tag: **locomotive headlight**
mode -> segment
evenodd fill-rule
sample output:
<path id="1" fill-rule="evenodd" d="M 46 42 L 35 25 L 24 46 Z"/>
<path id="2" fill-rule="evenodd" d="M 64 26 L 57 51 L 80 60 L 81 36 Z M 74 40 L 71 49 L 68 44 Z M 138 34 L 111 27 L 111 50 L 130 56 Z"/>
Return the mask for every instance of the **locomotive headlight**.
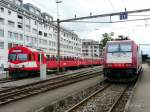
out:
<path id="1" fill-rule="evenodd" d="M 108 67 L 111 67 L 113 65 L 111 64 L 107 64 Z"/>

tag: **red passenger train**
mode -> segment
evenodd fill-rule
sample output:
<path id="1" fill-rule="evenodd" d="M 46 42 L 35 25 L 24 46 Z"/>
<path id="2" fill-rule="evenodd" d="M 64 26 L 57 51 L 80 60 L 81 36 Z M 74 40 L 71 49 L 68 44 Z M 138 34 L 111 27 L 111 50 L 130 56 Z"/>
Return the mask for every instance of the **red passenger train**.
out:
<path id="1" fill-rule="evenodd" d="M 130 79 L 135 79 L 138 75 L 142 68 L 142 61 L 140 48 L 138 46 L 134 41 L 130 40 L 121 40 L 117 41 L 111 41 L 107 43 L 104 53 L 104 69 L 103 67 L 104 75 L 106 78 L 112 81 L 118 80 L 116 81 L 123 80 L 127 81 L 127 79 L 132 80 Z"/>
<path id="2" fill-rule="evenodd" d="M 32 48 L 21 46 L 17 46 L 12 48 L 9 50 L 8 67 L 9 65 L 8 69 L 11 77 L 15 77 L 14 78 L 26 76 L 33 73 L 35 74 L 35 73 L 40 71 L 40 56 L 41 54 L 41 59 L 43 64 L 46 64 L 47 70 L 57 69 L 58 64 L 57 61 L 56 56 L 44 53 L 45 52 L 39 51 L 37 50 Z M 83 58 L 68 56 L 60 56 L 60 67 L 61 69 L 65 68 L 76 67 L 86 66 L 95 65 L 101 65 L 102 63 L 102 59 L 98 58 L 97 59 L 87 58 Z"/>

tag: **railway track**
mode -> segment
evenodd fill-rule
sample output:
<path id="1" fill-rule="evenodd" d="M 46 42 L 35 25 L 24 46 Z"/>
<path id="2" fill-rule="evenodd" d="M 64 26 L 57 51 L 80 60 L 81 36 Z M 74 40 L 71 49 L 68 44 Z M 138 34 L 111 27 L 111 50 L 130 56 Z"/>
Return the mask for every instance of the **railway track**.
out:
<path id="1" fill-rule="evenodd" d="M 129 87 L 131 90 L 130 85 L 120 85 L 108 84 L 106 85 L 95 92 L 91 95 L 84 99 L 80 102 L 72 107 L 66 111 L 64 112 L 123 112 L 125 105 L 128 99 L 130 94 L 128 93 Z"/>
<path id="2" fill-rule="evenodd" d="M 0 84 L 3 83 L 11 82 L 12 81 L 17 81 L 15 80 L 5 78 L 1 79 L 0 80 Z"/>
<path id="3" fill-rule="evenodd" d="M 70 71 L 64 72 L 60 72 L 58 77 L 63 77 L 60 75 L 65 75 L 66 74 L 71 75 L 69 74 L 79 73 L 83 71 L 91 69 L 89 68 L 81 68 L 83 69 Z M 27 79 L 32 78 L 34 77 L 26 77 L 28 78 L 15 79 L 4 78 L 0 79 L 0 84 L 10 82 L 21 80 L 23 80 L 29 78 Z M 92 69 L 96 69 L 100 67 L 101 66 L 99 66 L 92 68 Z M 52 73 L 54 74 L 48 74 L 50 75 L 53 76 L 51 75 L 56 75 L 56 73 Z M 68 72 L 68 73 L 67 74 L 67 72 Z"/>
<path id="4" fill-rule="evenodd" d="M 0 105 L 1 105 L 14 101 L 27 97 L 44 92 L 60 87 L 80 81 L 94 77 L 99 76 L 97 75 L 101 74 L 102 70 L 97 68 L 95 68 L 88 70 L 76 73 L 72 73 L 72 75 L 67 75 L 51 79 L 41 81 L 25 85 L 16 87 L 14 87 L 3 90 L 0 91 Z"/>

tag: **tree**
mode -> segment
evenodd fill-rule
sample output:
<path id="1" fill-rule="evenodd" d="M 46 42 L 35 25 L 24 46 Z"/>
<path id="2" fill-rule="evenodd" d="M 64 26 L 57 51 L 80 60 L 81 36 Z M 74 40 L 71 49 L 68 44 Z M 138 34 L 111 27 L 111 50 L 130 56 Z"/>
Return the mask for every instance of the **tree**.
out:
<path id="1" fill-rule="evenodd" d="M 109 41 L 115 40 L 111 37 L 114 36 L 114 32 L 110 32 L 112 33 L 106 33 L 102 34 L 102 40 L 100 41 L 101 49 L 102 49 L 107 45 L 105 44 Z"/>

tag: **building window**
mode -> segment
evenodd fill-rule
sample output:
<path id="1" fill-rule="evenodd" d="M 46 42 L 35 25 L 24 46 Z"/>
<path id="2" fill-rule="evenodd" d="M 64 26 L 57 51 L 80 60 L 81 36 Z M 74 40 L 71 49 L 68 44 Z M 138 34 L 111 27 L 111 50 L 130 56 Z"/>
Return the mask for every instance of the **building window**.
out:
<path id="1" fill-rule="evenodd" d="M 4 37 L 4 30 L 2 29 L 0 29 L 0 37 Z"/>
<path id="2" fill-rule="evenodd" d="M 19 19 L 23 19 L 23 16 L 19 15 L 18 16 Z"/>
<path id="3" fill-rule="evenodd" d="M 0 8 L 1 12 L 4 12 L 4 8 L 2 7 Z"/>
<path id="4" fill-rule="evenodd" d="M 42 35 L 42 31 L 39 31 L 39 35 Z"/>
<path id="5" fill-rule="evenodd" d="M 22 23 L 18 23 L 18 27 L 19 29 L 23 29 L 23 24 Z"/>
<path id="6" fill-rule="evenodd" d="M 32 31 L 33 34 L 37 34 L 38 31 L 36 31 L 38 30 L 33 28 Z"/>
<path id="7" fill-rule="evenodd" d="M 15 33 L 13 34 L 15 39 L 18 40 L 18 33 Z"/>
<path id="8" fill-rule="evenodd" d="M 49 30 L 51 30 L 51 26 L 49 26 Z"/>
<path id="9" fill-rule="evenodd" d="M 52 33 L 51 35 L 49 32 L 48 37 L 52 38 Z"/>
<path id="10" fill-rule="evenodd" d="M 44 24 L 44 28 L 47 29 L 48 27 L 48 25 Z"/>
<path id="11" fill-rule="evenodd" d="M 44 37 L 47 37 L 47 33 L 44 33 Z"/>
<path id="12" fill-rule="evenodd" d="M 4 18 L 0 18 L 0 24 L 3 25 L 4 25 Z"/>
<path id="13" fill-rule="evenodd" d="M 19 34 L 18 36 L 19 36 L 20 41 L 23 41 L 23 34 Z"/>
<path id="14" fill-rule="evenodd" d="M 25 23 L 26 25 L 30 25 L 30 19 L 29 18 L 25 18 Z"/>
<path id="15" fill-rule="evenodd" d="M 15 25 L 15 22 L 8 20 L 8 25 L 12 27 L 16 26 Z"/>
<path id="16" fill-rule="evenodd" d="M 39 27 L 42 28 L 42 23 L 39 23 Z"/>
<path id="17" fill-rule="evenodd" d="M 35 19 L 34 24 L 35 25 L 37 25 L 37 21 Z"/>
<path id="18" fill-rule="evenodd" d="M 13 47 L 12 43 L 8 43 L 8 49 L 9 49 Z"/>
<path id="19" fill-rule="evenodd" d="M 0 42 L 0 49 L 4 49 L 4 42 Z"/>
<path id="20" fill-rule="evenodd" d="M 39 43 L 42 44 L 42 39 L 39 39 Z"/>
<path id="21" fill-rule="evenodd" d="M 25 28 L 26 31 L 30 32 L 30 25 L 26 25 Z"/>
<path id="22" fill-rule="evenodd" d="M 29 39 L 30 37 L 26 35 L 25 38 L 26 36 L 26 42 L 29 42 Z"/>
<path id="23" fill-rule="evenodd" d="M 13 37 L 13 33 L 9 31 L 8 32 L 8 38 L 12 38 Z"/>
<path id="24" fill-rule="evenodd" d="M 11 15 L 11 11 L 9 9 L 8 11 L 8 15 Z"/>

